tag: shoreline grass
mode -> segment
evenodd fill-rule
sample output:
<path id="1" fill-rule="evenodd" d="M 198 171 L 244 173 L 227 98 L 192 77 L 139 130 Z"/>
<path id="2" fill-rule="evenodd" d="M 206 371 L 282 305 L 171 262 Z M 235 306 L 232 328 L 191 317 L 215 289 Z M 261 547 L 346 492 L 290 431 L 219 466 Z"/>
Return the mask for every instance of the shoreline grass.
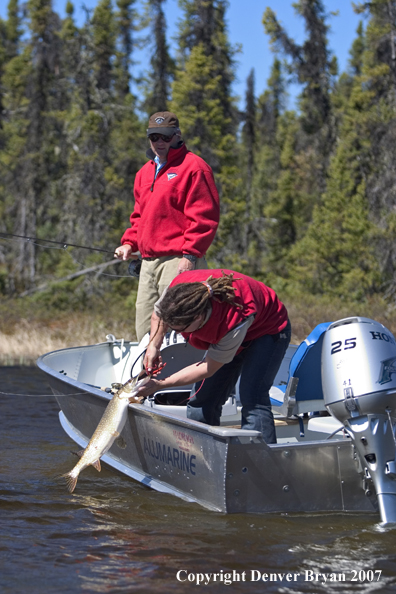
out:
<path id="1" fill-rule="evenodd" d="M 75 304 L 71 307 L 58 307 L 30 299 L 10 299 L 0 301 L 0 365 L 33 365 L 39 356 L 48 352 L 64 348 L 98 343 L 106 341 L 106 335 L 112 334 L 117 338 L 124 338 L 130 340 L 136 340 L 134 317 L 134 302 L 126 303 L 125 299 L 116 300 L 111 296 L 106 295 L 96 299 L 96 303 L 85 303 L 83 307 Z"/>
<path id="2" fill-rule="evenodd" d="M 123 338 L 136 341 L 133 304 L 126 305 L 124 300 L 101 299 L 101 304 L 78 311 L 63 311 L 53 307 L 44 307 L 21 300 L 0 301 L 0 366 L 19 365 L 33 365 L 38 357 L 47 352 L 64 348 L 98 343 L 106 341 L 106 334 L 112 334 L 117 338 Z M 396 329 L 396 307 L 381 300 L 375 300 L 370 303 L 352 304 L 308 297 L 304 298 L 284 299 L 292 325 L 292 344 L 299 344 L 319 323 L 336 320 L 352 316 L 360 316 L 373 319 L 381 323 L 395 335 Z"/>
<path id="3" fill-rule="evenodd" d="M 90 314 L 80 315 L 66 319 L 46 321 L 22 319 L 13 325 L 12 331 L 3 332 L 0 330 L 0 366 L 21 365 L 33 365 L 39 356 L 48 352 L 64 348 L 98 343 L 106 341 L 106 335 L 113 334 L 117 338 L 125 337 L 131 340 L 135 339 L 129 324 L 120 322 L 112 323 L 101 320 Z"/>

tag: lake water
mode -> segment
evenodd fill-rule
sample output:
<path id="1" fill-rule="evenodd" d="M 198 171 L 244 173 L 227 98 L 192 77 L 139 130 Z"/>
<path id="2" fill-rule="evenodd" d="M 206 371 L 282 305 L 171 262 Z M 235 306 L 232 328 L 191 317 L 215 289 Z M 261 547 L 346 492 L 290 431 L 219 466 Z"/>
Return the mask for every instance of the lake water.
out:
<path id="1" fill-rule="evenodd" d="M 1 432 L 0 483 L 0 594 L 70 593 L 203 592 L 217 593 L 238 592 L 320 593 L 327 592 L 393 593 L 396 589 L 396 529 L 380 527 L 376 515 L 222 515 L 147 488 L 105 467 L 100 474 L 91 468 L 86 469 L 75 494 L 68 494 L 64 480 L 58 477 L 75 466 L 76 459 L 70 452 L 79 448 L 63 433 L 58 420 L 58 408 L 44 376 L 35 368 L 1 367 L 0 408 Z"/>

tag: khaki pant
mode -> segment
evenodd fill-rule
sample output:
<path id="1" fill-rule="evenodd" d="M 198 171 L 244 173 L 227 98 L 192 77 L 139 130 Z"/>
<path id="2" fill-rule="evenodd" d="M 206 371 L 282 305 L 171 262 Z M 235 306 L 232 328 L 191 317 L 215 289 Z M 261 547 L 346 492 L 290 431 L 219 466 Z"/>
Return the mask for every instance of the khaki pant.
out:
<path id="1" fill-rule="evenodd" d="M 136 305 L 136 332 L 139 343 L 144 335 L 150 330 L 152 313 L 156 302 L 177 274 L 177 271 L 181 256 L 165 256 L 150 260 L 143 260 L 140 273 Z M 195 269 L 208 269 L 205 257 L 197 260 Z"/>

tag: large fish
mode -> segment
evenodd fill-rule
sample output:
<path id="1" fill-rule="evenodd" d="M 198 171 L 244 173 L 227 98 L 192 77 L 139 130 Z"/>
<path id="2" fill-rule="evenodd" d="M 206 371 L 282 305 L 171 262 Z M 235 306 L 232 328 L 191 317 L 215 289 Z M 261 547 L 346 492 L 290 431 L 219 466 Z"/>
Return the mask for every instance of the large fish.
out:
<path id="1" fill-rule="evenodd" d="M 91 464 L 96 470 L 101 471 L 100 459 L 111 447 L 116 439 L 120 439 L 120 447 L 126 447 L 120 435 L 127 418 L 127 409 L 130 401 L 138 402 L 139 398 L 135 397 L 137 390 L 149 380 L 151 376 L 147 376 L 139 380 L 139 376 L 129 379 L 125 384 L 119 386 L 113 397 L 107 406 L 103 415 L 90 441 L 85 449 L 76 454 L 81 457 L 79 461 L 71 471 L 61 476 L 67 479 L 67 486 L 70 493 L 74 492 L 80 472 Z M 163 365 L 160 369 L 156 370 L 156 374 L 162 369 Z"/>

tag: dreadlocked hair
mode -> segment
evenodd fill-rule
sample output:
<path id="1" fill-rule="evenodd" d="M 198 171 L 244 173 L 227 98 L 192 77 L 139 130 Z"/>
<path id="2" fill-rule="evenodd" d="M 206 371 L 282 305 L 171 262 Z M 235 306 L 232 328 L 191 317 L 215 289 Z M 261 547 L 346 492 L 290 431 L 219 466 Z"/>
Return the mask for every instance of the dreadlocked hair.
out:
<path id="1" fill-rule="evenodd" d="M 190 282 L 182 283 L 169 287 L 158 305 L 158 311 L 159 315 L 164 322 L 171 326 L 189 326 L 199 315 L 208 313 L 211 298 L 219 302 L 225 302 L 242 310 L 243 306 L 235 300 L 235 294 L 236 288 L 232 286 L 233 278 L 233 273 L 226 275 L 223 271 L 221 278 L 213 278 L 211 275 L 205 282 Z"/>

